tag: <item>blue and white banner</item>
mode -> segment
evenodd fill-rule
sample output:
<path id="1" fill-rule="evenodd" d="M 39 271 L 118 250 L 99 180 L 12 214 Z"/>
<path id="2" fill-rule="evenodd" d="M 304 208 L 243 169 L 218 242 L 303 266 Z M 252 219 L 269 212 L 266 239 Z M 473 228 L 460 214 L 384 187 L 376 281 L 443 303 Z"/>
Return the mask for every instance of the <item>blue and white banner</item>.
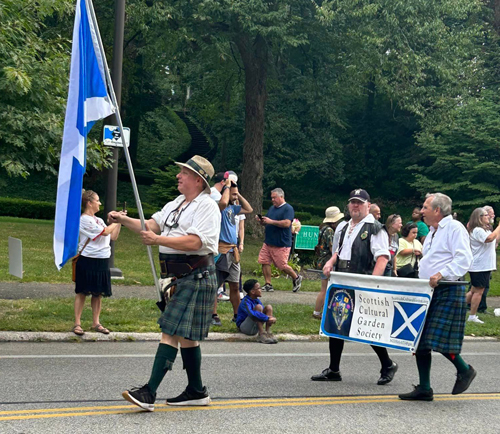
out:
<path id="1" fill-rule="evenodd" d="M 422 332 L 433 291 L 427 280 L 386 277 L 335 272 L 330 275 L 321 325 L 321 334 L 331 337 L 411 352 L 415 352 Z"/>
<path id="2" fill-rule="evenodd" d="M 60 161 L 56 207 L 54 237 L 54 245 L 55 263 L 59 270 L 71 257 L 76 256 L 78 243 L 83 179 L 86 168 L 86 153 L 87 135 L 95 122 L 114 113 L 115 109 L 108 94 L 105 77 L 104 54 L 100 51 L 97 31 L 91 19 L 89 0 L 77 0 L 73 37 L 69 89 Z"/>

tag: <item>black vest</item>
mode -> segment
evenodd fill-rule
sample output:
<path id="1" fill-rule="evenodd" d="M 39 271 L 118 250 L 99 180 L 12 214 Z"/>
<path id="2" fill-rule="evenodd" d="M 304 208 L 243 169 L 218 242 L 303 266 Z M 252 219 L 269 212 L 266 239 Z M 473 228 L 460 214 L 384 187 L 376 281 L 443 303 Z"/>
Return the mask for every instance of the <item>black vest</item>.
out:
<path id="1" fill-rule="evenodd" d="M 383 225 L 379 222 L 375 220 L 374 223 L 365 222 L 355 239 L 352 245 L 351 252 L 351 256 L 348 273 L 366 274 L 371 275 L 375 265 L 374 257 L 371 251 L 371 236 L 377 234 L 382 229 Z M 339 252 L 340 252 L 343 244 L 346 232 L 348 230 L 349 224 L 348 224 L 342 229 L 339 244 Z M 339 259 L 337 259 L 337 264 L 339 263 Z"/>

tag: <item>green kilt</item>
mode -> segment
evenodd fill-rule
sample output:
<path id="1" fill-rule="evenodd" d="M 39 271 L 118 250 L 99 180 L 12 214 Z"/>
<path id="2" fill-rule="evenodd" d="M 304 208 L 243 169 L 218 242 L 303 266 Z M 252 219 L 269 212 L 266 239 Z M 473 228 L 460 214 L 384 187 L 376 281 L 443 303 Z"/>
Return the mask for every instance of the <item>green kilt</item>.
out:
<path id="1" fill-rule="evenodd" d="M 465 286 L 456 285 L 458 286 L 439 286 L 435 288 L 428 312 L 425 324 L 417 351 L 424 350 L 433 350 L 441 353 L 454 354 L 459 354 L 461 351 L 464 334 L 466 314 Z"/>
<path id="2" fill-rule="evenodd" d="M 217 292 L 217 281 L 215 273 L 215 265 L 204 268 L 199 268 L 189 276 L 181 281 L 177 286 L 174 294 L 168 303 L 158 322 L 163 333 L 173 336 L 174 335 L 186 338 L 195 341 L 203 340 L 207 337 L 211 323 L 213 308 Z M 208 277 L 199 279 L 195 278 L 197 274 L 201 273 L 206 270 L 210 273 Z"/>

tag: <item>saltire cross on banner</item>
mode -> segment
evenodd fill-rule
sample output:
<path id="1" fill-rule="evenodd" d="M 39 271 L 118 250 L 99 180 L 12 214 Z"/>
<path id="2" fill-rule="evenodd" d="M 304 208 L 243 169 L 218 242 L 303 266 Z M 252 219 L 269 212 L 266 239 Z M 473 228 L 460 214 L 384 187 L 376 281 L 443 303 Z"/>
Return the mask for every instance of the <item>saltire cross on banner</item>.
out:
<path id="1" fill-rule="evenodd" d="M 330 275 L 321 324 L 321 334 L 331 337 L 411 352 L 415 352 L 424 326 L 433 291 L 427 280 L 386 277 L 334 272 Z"/>
<path id="2" fill-rule="evenodd" d="M 71 257 L 76 256 L 78 243 L 83 179 L 86 168 L 86 155 L 87 135 L 96 121 L 104 118 L 115 112 L 115 108 L 108 93 L 105 76 L 105 58 L 99 47 L 98 30 L 95 26 L 91 17 L 89 0 L 77 0 L 73 36 L 69 88 L 59 170 L 54 233 L 54 245 L 55 263 L 59 270 Z"/>

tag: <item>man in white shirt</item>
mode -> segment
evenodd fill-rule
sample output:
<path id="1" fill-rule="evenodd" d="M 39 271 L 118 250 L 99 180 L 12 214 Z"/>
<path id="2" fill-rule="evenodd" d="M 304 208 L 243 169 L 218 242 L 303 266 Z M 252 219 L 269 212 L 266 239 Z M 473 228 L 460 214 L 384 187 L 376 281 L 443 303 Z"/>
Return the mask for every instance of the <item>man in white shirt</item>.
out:
<path id="1" fill-rule="evenodd" d="M 146 410 L 153 411 L 157 390 L 167 372 L 171 370 L 180 346 L 183 365 L 188 378 L 188 386 L 182 394 L 174 398 L 167 399 L 167 405 L 208 405 L 211 400 L 201 378 L 201 353 L 199 343 L 207 337 L 210 325 L 213 306 L 216 297 L 217 285 L 215 273 L 214 254 L 217 254 L 221 219 L 221 214 L 215 201 L 210 198 L 210 187 L 209 182 L 214 172 L 212 165 L 203 157 L 195 156 L 186 163 L 175 163 L 181 168 L 177 177 L 180 196 L 166 205 L 162 210 L 156 213 L 146 223 L 146 230 L 142 230 L 140 221 L 115 212 L 109 214 L 109 221 L 120 223 L 141 236 L 143 244 L 159 246 L 162 277 L 175 277 L 177 283 L 176 288 L 158 322 L 162 331 L 161 340 L 158 347 L 149 381 L 144 386 L 125 391 L 122 395 L 128 401 Z"/>
<path id="2" fill-rule="evenodd" d="M 382 225 L 369 213 L 370 197 L 366 191 L 361 189 L 351 191 L 348 207 L 351 219 L 343 228 L 340 233 L 340 239 L 332 258 L 324 265 L 323 274 L 328 277 L 335 267 L 335 271 L 362 274 L 383 275 L 385 268 L 390 256 L 388 238 L 385 232 L 381 231 Z M 330 354 L 330 366 L 319 374 L 310 377 L 314 381 L 342 381 L 339 366 L 344 344 L 344 339 L 330 338 L 329 346 Z M 390 359 L 386 347 L 372 346 L 381 363 L 380 377 L 377 384 L 384 385 L 392 381 L 398 368 L 397 364 Z"/>
<path id="3" fill-rule="evenodd" d="M 464 333 L 466 312 L 465 285 L 442 283 L 442 281 L 459 281 L 468 271 L 472 263 L 472 255 L 468 233 L 463 225 L 452 217 L 452 200 L 446 195 L 439 193 L 433 193 L 427 195 L 421 211 L 425 221 L 430 227 L 430 231 L 423 245 L 423 257 L 420 262 L 419 278 L 429 280 L 429 286 L 434 288 L 433 297 L 430 304 L 421 338 L 415 355 L 419 374 L 420 384 L 411 392 L 399 395 L 400 399 L 433 401 L 433 391 L 430 385 L 431 355 L 432 350 L 442 353 L 457 368 L 457 377 L 452 394 L 459 394 L 468 389 L 477 372 L 462 359 L 460 355 Z"/>

